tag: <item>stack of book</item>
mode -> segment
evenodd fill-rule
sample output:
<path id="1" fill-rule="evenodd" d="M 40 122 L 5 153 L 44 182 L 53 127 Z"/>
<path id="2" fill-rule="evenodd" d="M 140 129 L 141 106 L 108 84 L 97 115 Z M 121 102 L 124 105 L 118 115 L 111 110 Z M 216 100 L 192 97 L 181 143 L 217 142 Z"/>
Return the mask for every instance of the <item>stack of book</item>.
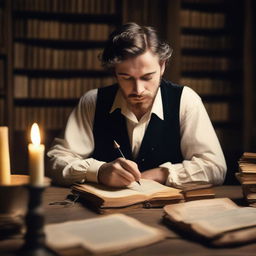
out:
<path id="1" fill-rule="evenodd" d="M 238 165 L 239 163 L 239 171 L 240 172 L 236 173 L 236 176 L 240 183 L 241 183 L 244 196 L 248 203 L 252 206 L 256 206 L 256 153 L 249 152 L 245 152 L 239 160 Z"/>

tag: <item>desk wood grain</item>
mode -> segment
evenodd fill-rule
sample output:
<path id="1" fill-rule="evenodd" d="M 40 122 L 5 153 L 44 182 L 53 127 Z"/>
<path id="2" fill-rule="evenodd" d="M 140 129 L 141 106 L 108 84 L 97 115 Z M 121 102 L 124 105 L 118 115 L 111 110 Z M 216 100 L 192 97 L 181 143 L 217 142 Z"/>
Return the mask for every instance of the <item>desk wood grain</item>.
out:
<path id="1" fill-rule="evenodd" d="M 233 256 L 242 255 L 251 256 L 255 255 L 256 247 L 256 243 L 232 248 L 210 248 L 200 243 L 184 239 L 164 225 L 161 221 L 163 212 L 162 209 L 134 209 L 124 213 L 139 220 L 146 224 L 163 229 L 168 233 L 167 239 L 158 243 L 143 248 L 139 248 L 126 253 L 120 254 L 123 256 L 140 256 L 145 255 L 150 256 L 173 255 L 178 256 L 183 255 L 196 256 L 200 255 L 207 256 L 218 256 L 222 255 L 229 256 Z M 78 202 L 72 205 L 52 205 L 49 203 L 64 201 L 70 192 L 70 188 L 54 187 L 50 187 L 45 190 L 43 204 L 46 223 L 58 223 L 66 221 L 85 219 L 97 216 L 99 215 Z M 217 197 L 228 197 L 235 201 L 238 205 L 246 205 L 242 197 L 242 191 L 240 186 L 221 186 L 214 188 Z M 22 245 L 22 238 L 17 238 L 0 241 L 0 255 L 6 255 L 11 252 L 16 256 L 15 251 Z M 90 255 L 80 248 L 77 248 L 58 252 L 64 256 L 73 256 Z"/>

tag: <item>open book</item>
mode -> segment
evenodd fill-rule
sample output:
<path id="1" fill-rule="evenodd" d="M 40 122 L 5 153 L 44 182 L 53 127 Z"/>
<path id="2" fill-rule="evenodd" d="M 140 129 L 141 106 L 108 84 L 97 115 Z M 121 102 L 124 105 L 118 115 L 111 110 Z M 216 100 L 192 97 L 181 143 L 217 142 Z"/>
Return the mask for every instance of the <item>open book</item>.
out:
<path id="1" fill-rule="evenodd" d="M 184 199 L 182 194 L 181 194 L 179 189 L 168 187 L 152 180 L 140 179 L 141 186 L 135 182 L 126 188 L 116 188 L 108 187 L 103 185 L 92 183 L 88 184 L 76 184 L 72 186 L 73 193 L 77 193 L 88 202 L 91 204 L 88 206 L 93 206 L 98 212 L 102 213 L 128 207 L 142 207 L 146 208 L 157 207 L 161 207 L 167 204 L 173 203 L 177 203 Z"/>
<path id="2" fill-rule="evenodd" d="M 227 198 L 218 198 L 214 199 L 207 199 L 182 203 L 178 204 L 168 205 L 164 207 L 164 218 L 165 222 L 185 234 L 190 235 L 190 238 L 198 238 L 211 244 L 217 246 L 223 246 L 233 244 L 239 244 L 256 241 L 256 209 L 249 207 L 240 207 Z"/>
<path id="3" fill-rule="evenodd" d="M 63 223 L 46 225 L 45 230 L 48 245 L 55 249 L 60 250 L 77 247 L 81 247 L 93 254 L 113 255 L 114 253 L 118 253 L 126 251 L 139 247 L 148 245 L 159 241 L 165 238 L 165 235 L 163 231 L 146 225 L 135 219 L 122 214 L 113 214 L 105 216 L 93 218 L 85 220 L 73 221 Z"/>

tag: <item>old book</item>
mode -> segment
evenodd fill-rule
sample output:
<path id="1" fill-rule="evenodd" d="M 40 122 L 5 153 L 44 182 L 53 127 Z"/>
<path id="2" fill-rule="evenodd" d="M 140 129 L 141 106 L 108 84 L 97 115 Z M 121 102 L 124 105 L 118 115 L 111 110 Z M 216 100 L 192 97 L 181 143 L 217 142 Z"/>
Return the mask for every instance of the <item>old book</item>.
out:
<path id="1" fill-rule="evenodd" d="M 215 196 L 214 190 L 211 188 L 200 188 L 202 189 L 197 189 L 186 191 L 183 192 L 185 200 L 185 201 L 189 201 L 203 199 L 207 199 L 214 198 Z"/>
<path id="2" fill-rule="evenodd" d="M 248 193 L 244 195 L 248 203 L 256 203 L 256 193 Z"/>
<path id="3" fill-rule="evenodd" d="M 243 173 L 254 174 L 256 174 L 256 164 L 250 163 L 240 163 L 239 166 L 239 171 Z"/>
<path id="4" fill-rule="evenodd" d="M 164 206 L 164 218 L 165 222 L 175 228 L 189 238 L 199 240 L 202 242 L 206 242 L 215 246 L 223 246 L 246 243 L 256 241 L 256 209 L 249 207 L 240 207 L 238 206 L 228 198 L 218 198 L 214 199 L 210 199 L 200 200 Z"/>
<path id="5" fill-rule="evenodd" d="M 126 188 L 115 188 L 109 187 L 99 184 L 92 183 L 88 184 L 76 184 L 72 186 L 73 193 L 79 193 L 80 197 L 84 198 L 94 208 L 98 211 L 102 213 L 112 210 L 124 208 L 129 207 L 142 207 L 146 208 L 157 207 L 161 207 L 169 203 L 175 203 L 179 202 L 184 199 L 182 193 L 181 195 L 181 190 L 174 188 L 168 187 L 157 182 L 151 180 L 141 179 L 140 181 L 141 185 L 135 182 Z"/>
<path id="6" fill-rule="evenodd" d="M 208 199 L 213 198 L 215 197 L 215 193 L 212 187 L 212 184 L 201 182 L 199 183 L 187 183 L 180 185 L 182 186 L 177 187 L 182 190 L 182 194 L 184 195 L 185 201 L 197 200 L 202 199 Z"/>
<path id="7" fill-rule="evenodd" d="M 242 184 L 242 188 L 245 193 L 246 191 L 246 194 L 251 193 L 256 193 L 256 184 Z"/>
<path id="8" fill-rule="evenodd" d="M 256 153 L 254 152 L 244 152 L 242 156 L 240 157 L 239 162 L 239 166 L 241 162 L 242 163 L 246 163 L 246 164 L 250 163 L 255 164 L 256 162 Z"/>
<path id="9" fill-rule="evenodd" d="M 88 251 L 90 255 L 100 254 L 101 255 L 111 255 L 131 250 L 132 249 L 148 245 L 159 241 L 165 238 L 165 233 L 161 230 L 148 226 L 133 218 L 122 214 L 113 214 L 102 217 L 98 217 L 85 220 L 73 221 L 56 224 L 50 224 L 45 227 L 46 236 L 48 245 L 57 250 L 67 250 L 68 248 L 81 247 Z"/>
<path id="10" fill-rule="evenodd" d="M 256 160 L 256 153 L 254 152 L 244 152 L 241 158 L 241 160 L 247 160 L 251 161 Z"/>
<path id="11" fill-rule="evenodd" d="M 244 198 L 250 206 L 251 203 L 256 203 L 256 184 L 242 184 L 242 189 Z M 255 187 L 250 187 L 253 186 Z"/>
<path id="12" fill-rule="evenodd" d="M 238 172 L 240 173 L 235 173 L 235 175 L 238 180 L 241 184 L 256 184 L 256 173 L 244 173 Z"/>
<path id="13" fill-rule="evenodd" d="M 256 202 L 256 195 L 255 191 L 256 185 L 256 153 L 250 152 L 244 152 L 238 162 L 239 166 L 239 172 L 235 173 L 236 177 L 241 184 L 242 186 L 243 194 L 245 199 L 249 204 L 254 203 Z"/>

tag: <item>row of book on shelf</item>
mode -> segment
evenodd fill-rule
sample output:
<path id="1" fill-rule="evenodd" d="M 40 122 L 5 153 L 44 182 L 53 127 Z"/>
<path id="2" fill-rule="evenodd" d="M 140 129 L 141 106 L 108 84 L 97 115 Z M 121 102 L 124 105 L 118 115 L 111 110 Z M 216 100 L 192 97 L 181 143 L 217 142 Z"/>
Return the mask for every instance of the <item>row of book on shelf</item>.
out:
<path id="1" fill-rule="evenodd" d="M 76 50 L 64 49 L 58 49 L 52 48 L 27 45 L 20 43 L 15 43 L 14 50 L 14 67 L 18 69 L 26 68 L 33 69 L 69 69 L 73 70 L 88 69 L 98 70 L 102 69 L 101 64 L 99 60 L 99 56 L 102 52 L 102 48 L 80 49 Z M 232 62 L 232 60 L 226 57 L 211 57 L 199 56 L 201 57 L 182 55 L 181 62 L 181 67 L 182 71 L 231 71 L 235 69 L 235 63 Z"/>
<path id="2" fill-rule="evenodd" d="M 90 49 L 78 50 L 63 50 L 51 48 L 46 48 L 28 45 L 23 44 L 19 43 L 15 43 L 14 48 L 14 68 L 19 69 L 42 69 L 47 70 L 51 69 L 70 70 L 83 70 L 87 69 L 100 70 L 102 69 L 100 61 L 99 56 L 103 49 L 94 48 Z"/>
<path id="3" fill-rule="evenodd" d="M 181 60 L 181 69 L 184 71 L 227 71 L 234 70 L 235 68 L 235 64 L 231 59 L 227 57 L 205 56 L 194 56 L 182 55 Z"/>
<path id="4" fill-rule="evenodd" d="M 230 104 L 227 102 L 204 102 L 204 105 L 209 116 L 212 121 L 227 121 L 234 120 L 234 109 L 231 109 L 231 104 Z M 233 105 L 232 108 L 234 108 Z"/>
<path id="5" fill-rule="evenodd" d="M 14 98 L 37 98 L 44 99 L 42 98 L 53 99 L 72 99 L 81 97 L 84 93 L 92 89 L 107 86 L 113 84 L 116 80 L 112 77 L 104 77 L 100 78 L 96 77 L 87 77 L 83 78 L 79 77 L 71 78 L 33 78 L 26 76 L 18 75 L 14 75 Z"/>
<path id="6" fill-rule="evenodd" d="M 60 78 L 47 78 L 30 77 L 23 75 L 14 75 L 14 97 L 17 98 L 78 98 L 87 91 L 91 89 L 108 86 L 116 82 L 115 78 L 111 76 L 101 77 L 102 78 L 92 77 L 82 77 Z M 225 80 L 220 80 L 189 78 L 182 78 L 179 83 L 182 85 L 188 86 L 197 92 L 200 96 L 209 95 L 236 95 L 236 88 L 232 87 L 230 82 Z"/>
<path id="7" fill-rule="evenodd" d="M 186 86 L 188 86 L 197 92 L 198 94 L 203 95 L 233 95 L 237 93 L 237 88 L 233 85 L 231 85 L 231 81 L 229 80 L 216 79 L 204 78 L 183 77 L 182 77 L 180 80 L 180 84 Z"/>
<path id="8" fill-rule="evenodd" d="M 205 0 L 182 0 L 182 3 L 194 4 L 222 4 L 226 1 L 224 0 L 207 0 L 207 3 L 206 2 Z"/>
<path id="9" fill-rule="evenodd" d="M 4 91 L 5 85 L 5 64 L 4 59 L 1 59 L 0 57 L 0 93 L 1 93 L 3 89 Z"/>
<path id="10" fill-rule="evenodd" d="M 15 106 L 15 129 L 20 130 L 26 129 L 28 127 L 36 120 L 41 124 L 47 129 L 59 129 L 63 128 L 66 122 L 67 118 L 73 107 L 69 106 L 58 106 L 54 107 L 50 106 L 45 107 L 39 106 L 41 107 L 35 106 Z M 224 103 L 212 103 L 210 108 L 206 103 L 206 108 L 208 112 L 210 119 L 214 122 L 220 121 L 226 122 L 230 121 L 230 114 L 228 111 L 228 105 Z"/>
<path id="11" fill-rule="evenodd" d="M 180 13 L 181 27 L 187 28 L 216 29 L 221 29 L 225 28 L 226 24 L 226 17 L 225 13 L 217 12 L 207 12 L 189 9 L 182 9 Z"/>
<path id="12" fill-rule="evenodd" d="M 40 127 L 44 127 L 45 130 L 61 130 L 65 127 L 67 119 L 74 107 L 69 106 L 55 107 L 50 106 L 48 107 L 22 107 L 16 106 L 14 109 L 14 129 L 18 131 L 23 130 L 28 130 L 34 122 L 38 123 Z"/>
<path id="13" fill-rule="evenodd" d="M 15 129 L 24 129 L 36 120 L 42 124 L 48 129 L 58 129 L 62 127 L 65 123 L 66 119 L 72 108 L 64 106 L 53 107 L 49 106 L 50 107 L 23 106 L 25 107 L 15 106 Z M 208 104 L 207 102 L 205 105 L 209 115 L 210 119 L 214 122 L 227 122 L 231 119 L 229 111 L 229 105 L 226 103 L 214 103 Z"/>
<path id="14" fill-rule="evenodd" d="M 115 78 L 111 76 L 101 77 L 102 78 L 94 77 L 85 77 L 57 78 L 51 78 L 47 77 L 43 78 L 34 77 L 30 77 L 23 75 L 14 75 L 14 94 L 15 98 L 24 98 L 28 97 L 35 98 L 74 98 L 79 97 L 85 92 L 91 89 L 96 88 L 107 86 L 112 84 L 116 82 Z M 180 79 L 180 84 L 191 88 L 197 92 L 200 96 L 207 95 L 236 95 L 238 88 L 231 85 L 231 82 L 228 80 L 201 78 L 184 77 Z M 0 83 L 0 89 L 5 87 Z"/>
<path id="15" fill-rule="evenodd" d="M 46 12 L 69 13 L 93 14 L 114 14 L 116 11 L 116 0 L 64 0 L 66 1 L 60 0 L 33 0 L 35 1 L 27 0 L 15 0 L 14 3 L 14 7 L 16 11 L 29 11 Z"/>
<path id="16" fill-rule="evenodd" d="M 0 126 L 4 124 L 4 120 L 5 106 L 5 101 L 3 97 L 2 99 L 0 95 Z"/>
<path id="17" fill-rule="evenodd" d="M 64 40 L 90 40 L 103 41 L 107 39 L 109 34 L 113 31 L 114 27 L 113 25 L 104 23 L 71 23 L 52 20 L 48 20 L 30 19 L 16 19 L 14 25 L 14 34 L 15 38 L 23 38 L 34 39 L 36 38 L 41 39 Z"/>
<path id="18" fill-rule="evenodd" d="M 63 125 L 62 121 L 58 122 L 58 121 L 61 117 L 66 118 L 66 111 L 67 107 L 60 106 L 53 109 L 56 109 L 52 111 L 50 107 L 16 107 L 16 115 L 17 117 L 23 119 L 18 121 L 17 122 L 17 126 L 24 127 L 26 127 L 27 122 L 29 122 L 29 116 L 32 115 L 31 117 L 33 120 L 34 116 L 38 116 L 38 120 L 40 120 L 44 123 L 48 120 L 49 125 L 47 125 L 47 128 L 51 124 L 56 122 L 59 124 L 55 126 Z M 221 122 L 236 121 L 232 119 L 232 114 L 230 110 L 230 106 L 228 103 L 224 103 L 220 102 L 221 103 L 204 103 L 206 109 L 210 118 L 213 122 Z M 42 95 L 38 94 L 37 97 L 40 97 L 40 99 L 44 99 Z M 71 96 L 61 94 L 60 96 L 70 97 Z M 55 115 L 56 115 L 58 114 L 60 118 L 56 118 Z M 71 99 L 75 99 L 80 97 L 74 97 Z M 51 100 L 51 97 L 46 98 Z M 52 122 L 52 119 L 56 121 Z M 23 125 L 19 125 L 23 123 L 25 124 Z M 27 99 L 31 99 L 33 98 L 29 98 Z M 55 99 L 57 98 L 56 96 Z M 70 99 L 72 98 L 67 98 Z"/>
<path id="19" fill-rule="evenodd" d="M 180 45 L 181 43 L 181 48 L 194 49 L 227 49 L 227 50 L 231 48 L 232 44 L 232 39 L 230 36 L 226 35 L 220 35 L 216 36 L 216 35 L 211 36 L 199 35 L 190 35 L 182 34 L 181 36 Z"/>
<path id="20" fill-rule="evenodd" d="M 0 47 L 4 44 L 4 40 L 5 36 L 4 31 L 4 11 L 1 5 L 0 8 Z"/>
<path id="21" fill-rule="evenodd" d="M 239 171 L 235 174 L 237 178 L 241 184 L 244 197 L 250 205 L 256 207 L 256 153 L 252 152 L 244 152 L 238 162 L 239 167 Z"/>
<path id="22" fill-rule="evenodd" d="M 5 66 L 4 59 L 0 57 L 0 126 L 3 125 L 4 125 L 4 121 L 5 105 L 4 88 L 5 90 Z M 3 47 L 4 43 L 4 15 L 3 4 L 4 3 L 0 2 L 0 48 Z"/>

